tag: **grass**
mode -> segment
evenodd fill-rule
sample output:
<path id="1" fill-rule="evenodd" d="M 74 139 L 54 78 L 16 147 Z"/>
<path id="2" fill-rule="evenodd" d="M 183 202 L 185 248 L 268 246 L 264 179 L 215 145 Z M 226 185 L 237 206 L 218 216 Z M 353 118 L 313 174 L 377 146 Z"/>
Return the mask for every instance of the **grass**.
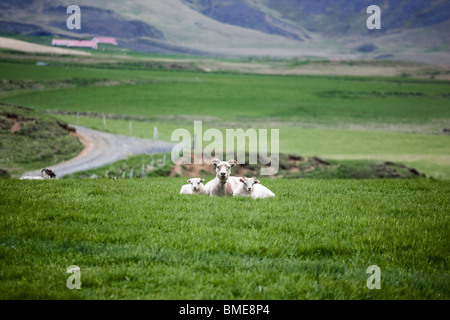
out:
<path id="1" fill-rule="evenodd" d="M 83 148 L 83 146 L 76 137 L 69 135 L 68 131 L 64 129 L 57 123 L 57 119 L 49 115 L 45 115 L 29 109 L 0 104 L 0 145 L 1 151 L 0 164 L 0 168 L 7 170 L 14 178 L 28 170 L 40 169 L 75 157 Z M 20 130 L 11 133 L 14 123 L 13 116 L 20 125 Z"/>
<path id="2" fill-rule="evenodd" d="M 339 159 L 362 159 L 403 162 L 435 177 L 448 179 L 450 175 L 449 159 L 450 145 L 442 130 L 450 127 L 449 82 L 417 79 L 369 77 L 291 76 L 207 73 L 188 71 L 160 71 L 147 68 L 146 62 L 125 62 L 114 65 L 101 63 L 81 64 L 66 62 L 51 62 L 47 67 L 37 66 L 29 62 L 4 60 L 0 65 L 0 78 L 8 79 L 1 84 L 0 101 L 32 107 L 37 110 L 55 110 L 137 116 L 149 120 L 145 122 L 133 121 L 133 136 L 152 138 L 154 125 L 158 127 L 161 139 L 169 140 L 174 129 L 182 127 L 192 130 L 193 120 L 204 119 L 204 127 L 215 127 L 221 129 L 239 127 L 280 128 L 280 152 L 310 156 L 315 155 Z M 82 117 L 80 125 L 116 133 L 129 135 L 128 121 L 108 120 L 105 129 L 101 119 Z M 76 124 L 76 117 L 57 115 L 59 119 Z"/>
<path id="3" fill-rule="evenodd" d="M 409 179 L 426 178 L 423 174 L 398 163 L 388 163 L 365 160 L 332 160 L 325 164 L 318 161 L 314 157 L 302 160 L 300 164 L 290 159 L 289 155 L 279 154 L 279 169 L 275 178 L 290 178 L 295 179 L 299 178 L 318 179 L 381 179 L 386 178 Z M 164 154 L 145 154 L 132 156 L 101 167 L 77 172 L 63 177 L 64 179 L 83 178 L 109 178 L 120 179 L 162 177 L 190 177 L 194 175 L 209 180 L 214 178 L 214 170 L 207 165 L 200 167 L 185 165 L 174 166 L 169 152 Z M 262 164 L 248 164 L 248 154 L 246 154 L 247 160 L 245 164 L 240 164 L 234 171 L 234 176 L 260 176 Z M 190 170 L 195 170 L 195 174 Z"/>
<path id="4" fill-rule="evenodd" d="M 173 165 L 170 153 L 165 153 L 163 154 L 146 154 L 131 156 L 126 159 L 120 160 L 104 166 L 103 167 L 77 172 L 70 175 L 64 176 L 64 179 L 79 178 L 88 178 L 92 177 L 105 178 L 132 178 L 155 177 L 162 177 L 169 176 Z"/>
<path id="5" fill-rule="evenodd" d="M 394 78 L 306 76 L 291 76 L 235 74 L 210 74 L 202 72 L 184 71 L 159 71 L 145 68 L 147 62 L 127 62 L 112 64 L 89 64 L 85 65 L 53 63 L 45 67 L 33 65 L 28 62 L 14 63 L 5 61 L 0 64 L 0 79 L 32 80 L 36 81 L 77 79 L 104 80 L 131 80 L 149 82 L 136 85 L 113 85 L 39 90 L 10 92 L 1 99 L 6 102 L 33 107 L 40 110 L 51 109 L 78 111 L 89 111 L 139 115 L 151 117 L 172 114 L 217 116 L 223 119 L 258 118 L 273 118 L 278 119 L 329 123 L 346 121 L 350 123 L 419 123 L 450 117 L 448 97 L 450 93 L 448 82 L 440 81 Z M 122 68 L 116 68 L 124 64 Z M 225 108 L 227 112 L 221 112 Z"/>
<path id="6" fill-rule="evenodd" d="M 450 291 L 448 274 L 449 240 L 449 182 L 436 180 L 266 180 L 261 181 L 275 192 L 276 197 L 259 201 L 247 198 L 212 198 L 205 196 L 181 196 L 177 193 L 185 178 L 151 178 L 124 180 L 84 180 L 30 181 L 0 180 L 0 299 L 450 299 Z M 68 290 L 66 268 L 71 265 L 81 266 L 81 290 Z M 381 269 L 381 290 L 368 290 L 366 268 L 377 264 Z"/>
<path id="7" fill-rule="evenodd" d="M 280 152 L 308 156 L 316 155 L 331 159 L 392 161 L 406 164 L 437 178 L 450 179 L 450 145 L 448 137 L 443 135 L 386 131 L 374 128 L 360 129 L 331 128 L 321 127 L 293 127 L 289 126 L 283 127 L 283 123 L 268 124 L 269 127 L 280 128 L 279 141 Z M 148 121 L 132 121 L 132 134 L 137 137 L 153 139 L 153 127 L 158 128 L 160 138 L 169 141 L 173 131 L 178 128 L 186 128 L 193 134 L 193 120 L 175 119 L 167 122 L 162 119 L 148 119 Z M 129 121 L 113 119 L 107 119 L 105 128 L 101 117 L 86 117 L 80 116 L 78 120 L 80 125 L 108 132 L 125 135 L 129 135 Z M 59 119 L 76 125 L 78 117 L 69 115 L 57 115 Z M 205 121 L 203 132 L 212 127 L 211 122 Z M 239 126 L 245 130 L 249 128 L 248 123 L 240 122 Z M 268 128 L 262 122 L 259 126 L 254 124 L 253 128 Z M 225 138 L 225 127 L 221 127 L 219 123 L 219 127 Z M 415 125 L 409 125 L 406 129 L 413 129 Z M 205 141 L 202 145 L 207 146 L 210 142 Z M 429 130 L 418 127 L 417 130 Z"/>
<path id="8" fill-rule="evenodd" d="M 122 179 L 64 179 L 52 181 L 25 181 L 0 178 L 0 299 L 444 299 L 450 299 L 448 270 L 449 244 L 450 181 L 441 179 L 375 180 L 262 179 L 277 196 L 271 199 L 184 197 L 178 194 L 185 178 Z M 192 130 L 194 120 L 204 120 L 204 128 L 280 128 L 280 152 L 331 157 L 333 163 L 357 164 L 362 171 L 372 159 L 388 160 L 410 164 L 421 171 L 449 179 L 449 141 L 441 130 L 449 125 L 449 82 L 401 78 L 306 76 L 268 76 L 232 73 L 210 73 L 164 70 L 165 64 L 130 61 L 116 64 L 99 62 L 73 63 L 66 59 L 35 56 L 50 63 L 46 67 L 36 66 L 34 60 L 20 60 L 0 60 L 0 101 L 31 107 L 38 111 L 49 110 L 121 115 L 121 120 L 108 119 L 105 129 L 101 118 L 80 117 L 80 125 L 128 135 L 128 115 L 143 121 L 133 120 L 133 135 L 153 139 L 153 127 L 157 125 L 162 139 L 169 140 L 173 130 L 182 127 Z M 109 170 L 119 174 L 133 168 L 137 176 L 144 157 L 147 164 L 150 156 L 138 156 L 95 171 L 101 177 Z M 368 290 L 366 270 L 371 264 L 381 267 L 381 290 Z M 67 290 L 67 270 L 70 265 L 81 266 L 81 290 Z M 23 144 L 11 143 L 18 151 L 2 149 L 2 162 L 7 152 L 20 155 Z M 54 115 L 59 119 L 75 124 L 75 115 Z"/>
<path id="9" fill-rule="evenodd" d="M 58 90 L 36 91 L 12 94 L 1 99 L 8 103 L 31 106 L 39 110 L 51 109 L 77 111 L 90 111 L 138 115 L 152 117 L 177 114 L 195 116 L 205 115 L 218 117 L 225 120 L 236 120 L 244 118 L 250 121 L 263 118 L 300 121 L 312 123 L 334 123 L 338 122 L 359 123 L 422 123 L 444 118 L 450 118 L 449 100 L 446 94 L 450 93 L 448 84 L 428 82 L 418 83 L 406 83 L 380 80 L 352 79 L 343 80 L 324 77 L 293 77 L 242 75 L 210 75 L 202 73 L 165 73 L 166 78 L 160 78 L 160 74 L 147 72 L 146 81 L 155 80 L 149 84 L 63 88 Z M 333 89 L 338 92 L 352 88 L 353 96 L 335 94 L 323 95 L 324 88 Z M 409 96 L 419 91 L 422 95 Z M 107 71 L 102 77 L 108 79 Z M 372 94 L 373 89 L 381 94 Z"/>
<path id="10" fill-rule="evenodd" d="M 386 78 L 344 77 L 271 76 L 164 71 L 125 69 L 110 69 L 71 65 L 42 67 L 28 64 L 2 62 L 0 70 L 0 78 L 11 79 L 5 86 L 11 87 L 24 86 L 22 90 L 7 90 L 0 94 L 0 101 L 28 106 L 38 110 L 84 111 L 139 116 L 150 122 L 133 121 L 133 136 L 153 138 L 153 126 L 157 126 L 162 139 L 169 140 L 174 129 L 182 127 L 192 129 L 193 119 L 214 118 L 204 121 L 205 130 L 208 126 L 223 129 L 231 127 L 249 128 L 259 122 L 261 128 L 273 127 L 280 128 L 280 152 L 348 159 L 367 159 L 367 155 L 371 155 L 371 160 L 400 161 L 432 176 L 446 179 L 450 178 L 450 169 L 447 158 L 450 153 L 450 145 L 446 136 L 442 135 L 442 129 L 450 126 L 449 89 L 448 83 L 439 81 Z M 128 121 L 108 120 L 106 131 L 129 135 Z M 105 131 L 101 119 L 82 118 L 79 124 Z M 76 116 L 57 116 L 65 121 L 76 123 Z M 164 118 L 169 115 L 180 115 L 174 119 Z M 127 80 L 135 84 L 124 84 Z"/>
<path id="11" fill-rule="evenodd" d="M 308 155 L 320 155 L 326 158 L 339 159 L 364 159 L 400 162 L 424 172 L 430 177 L 450 179 L 450 145 L 448 136 L 428 134 L 416 134 L 397 132 L 387 132 L 371 130 L 363 131 L 335 129 L 284 128 L 280 130 L 280 151 Z"/>
<path id="12" fill-rule="evenodd" d="M 296 121 L 332 125 L 337 123 L 360 124 L 421 124 L 440 119 L 450 119 L 449 99 L 450 89 L 447 82 L 441 81 L 395 78 L 365 77 L 294 76 L 207 73 L 190 71 L 160 71 L 146 68 L 146 62 L 101 63 L 81 65 L 73 63 L 50 62 L 48 67 L 37 66 L 27 61 L 6 61 L 0 62 L 0 79 L 7 79 L 13 82 L 28 81 L 25 90 L 12 90 L 1 92 L 0 99 L 5 102 L 32 107 L 38 110 L 52 109 L 74 111 L 84 111 L 125 114 L 153 117 L 168 115 L 214 116 L 224 120 L 237 121 L 241 120 L 272 119 Z M 131 80 L 133 85 L 123 83 Z M 34 81 L 36 85 L 32 86 L 29 81 Z M 53 88 L 48 84 L 50 80 L 53 84 Z M 67 87 L 72 82 L 73 86 Z"/>

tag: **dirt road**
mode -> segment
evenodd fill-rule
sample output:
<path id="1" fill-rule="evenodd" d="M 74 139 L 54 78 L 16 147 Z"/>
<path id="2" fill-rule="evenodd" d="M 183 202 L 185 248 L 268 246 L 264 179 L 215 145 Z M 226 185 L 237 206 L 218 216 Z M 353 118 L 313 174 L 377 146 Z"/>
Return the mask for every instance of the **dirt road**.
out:
<path id="1" fill-rule="evenodd" d="M 58 177 L 76 172 L 90 169 L 100 167 L 118 160 L 124 159 L 131 155 L 142 154 L 147 154 L 169 152 L 172 150 L 173 144 L 166 142 L 152 140 L 106 133 L 79 126 L 72 126 L 76 128 L 77 135 L 85 146 L 81 153 L 74 158 L 52 166 L 47 167 L 54 171 Z M 21 176 L 41 176 L 40 170 L 25 173 Z"/>

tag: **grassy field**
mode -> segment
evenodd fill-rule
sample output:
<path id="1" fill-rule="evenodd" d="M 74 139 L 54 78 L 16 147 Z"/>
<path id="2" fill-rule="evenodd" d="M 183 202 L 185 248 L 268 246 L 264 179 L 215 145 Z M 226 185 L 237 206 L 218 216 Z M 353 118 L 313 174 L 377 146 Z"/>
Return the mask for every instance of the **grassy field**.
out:
<path id="1" fill-rule="evenodd" d="M 344 160 L 366 160 L 391 161 L 404 163 L 426 173 L 435 178 L 450 179 L 450 144 L 448 136 L 441 134 L 407 133 L 416 126 L 418 131 L 436 131 L 435 124 L 413 125 L 394 125 L 386 129 L 374 126 L 366 128 L 362 126 L 346 129 L 342 127 L 307 125 L 296 127 L 286 123 L 263 121 L 253 126 L 253 128 L 279 128 L 280 132 L 279 139 L 280 152 L 285 153 L 311 156 L 316 155 L 329 159 Z M 176 118 L 172 120 L 159 119 L 144 121 L 132 121 L 132 135 L 144 138 L 153 139 L 153 128 L 157 126 L 160 139 L 170 140 L 171 134 L 176 128 L 186 128 L 193 134 L 193 117 L 188 120 Z M 101 117 L 89 117 L 69 115 L 58 115 L 57 117 L 66 122 L 89 127 L 102 131 L 125 135 L 129 134 L 129 120 L 107 119 L 105 128 Z M 233 128 L 238 126 L 245 129 L 249 128 L 248 122 L 239 122 L 229 126 Z M 214 125 L 205 116 L 203 132 Z M 226 124 L 220 124 L 219 128 L 225 137 Z M 210 142 L 204 142 L 205 147 Z"/>
<path id="2" fill-rule="evenodd" d="M 15 58 L 0 60 L 0 102 L 23 106 L 47 112 L 61 121 L 128 136 L 131 120 L 133 136 L 153 139 L 153 127 L 157 125 L 160 139 L 168 140 L 176 128 L 193 129 L 193 120 L 202 120 L 204 128 L 243 128 L 280 129 L 280 153 L 320 157 L 365 166 L 373 160 L 402 162 L 438 179 L 380 180 L 261 179 L 277 196 L 271 199 L 185 197 L 178 194 L 185 178 L 159 178 L 150 173 L 146 179 L 64 179 L 49 181 L 0 180 L 0 299 L 360 299 L 450 299 L 448 272 L 449 244 L 450 140 L 443 130 L 450 127 L 450 85 L 444 81 L 386 77 L 292 76 L 198 72 L 187 60 L 182 67 L 189 70 L 165 70 L 181 67 L 170 62 L 153 63 L 125 59 L 120 63 L 71 61 L 36 55 L 50 62 L 48 66 L 37 66 L 35 60 Z M 102 176 L 109 170 L 122 174 L 133 167 L 137 176 L 144 155 L 89 172 Z M 68 290 L 66 268 L 72 265 L 81 266 L 82 290 Z M 369 290 L 366 285 L 370 264 L 381 267 L 381 290 Z M 13 144 L 10 149 L 2 149 L 2 159 L 13 150 Z M 29 166 L 43 167 L 44 163 L 32 162 Z M 107 119 L 105 128 L 102 119 L 103 113 Z"/>
<path id="3" fill-rule="evenodd" d="M 4 105 L 0 103 L 0 147 L 2 156 L 0 158 L 0 168 L 8 171 L 8 174 L 16 177 L 28 170 L 43 168 L 75 157 L 83 148 L 77 137 L 69 135 L 69 132 L 60 126 L 57 119 L 49 115 L 45 115 L 30 109 L 22 108 L 18 108 L 14 106 Z M 15 124 L 19 125 L 13 130 Z M 65 125 L 61 121 L 60 124 Z"/>
<path id="4" fill-rule="evenodd" d="M 386 179 L 390 178 L 403 179 L 425 179 L 426 175 L 412 168 L 399 163 L 366 160 L 327 160 L 315 157 L 303 158 L 299 161 L 293 160 L 292 155 L 284 154 L 279 154 L 279 169 L 276 175 L 269 178 L 302 179 Z M 215 176 L 213 167 L 207 164 L 199 167 L 181 164 L 173 165 L 170 152 L 159 154 L 145 154 L 130 156 L 125 159 L 119 160 L 104 166 L 92 169 L 79 171 L 63 177 L 64 179 L 89 178 L 104 178 L 121 179 L 167 177 L 188 177 L 201 177 L 208 181 Z M 234 170 L 234 176 L 260 176 L 262 164 L 250 164 L 248 160 L 250 154 L 246 153 L 246 163 L 240 164 Z"/>
<path id="5" fill-rule="evenodd" d="M 41 76 L 40 81 L 47 79 L 60 80 L 73 78 L 75 86 L 78 79 L 89 79 L 93 85 L 89 86 L 77 86 L 55 90 L 6 93 L 2 101 L 9 103 L 34 107 L 39 110 L 51 109 L 77 111 L 81 112 L 86 111 L 138 115 L 153 117 L 168 115 L 212 116 L 225 120 L 235 121 L 244 119 L 248 121 L 265 118 L 327 124 L 346 123 L 378 123 L 383 124 L 408 123 L 417 124 L 450 118 L 449 100 L 450 88 L 447 82 L 375 78 L 294 76 L 273 76 L 199 73 L 191 72 L 170 72 L 76 68 L 71 78 L 71 68 L 20 66 L 24 70 L 14 72 L 21 80 L 25 76 L 22 72 Z M 112 80 L 142 81 L 134 85 L 118 84 Z M 96 86 L 94 81 L 104 83 Z"/>
<path id="6" fill-rule="evenodd" d="M 44 67 L 34 65 L 28 60 L 9 61 L 5 59 L 0 65 L 0 79 L 5 79 L 1 84 L 0 101 L 8 103 L 27 106 L 39 110 L 103 113 L 124 116 L 139 116 L 149 122 L 133 122 L 133 135 L 152 138 L 154 125 L 158 127 L 161 138 L 168 140 L 173 130 L 182 127 L 192 130 L 193 120 L 203 120 L 205 128 L 276 128 L 280 129 L 280 152 L 324 156 L 336 159 L 365 159 L 403 162 L 436 178 L 450 178 L 450 142 L 442 129 L 450 127 L 450 85 L 445 81 L 384 77 L 286 76 L 159 70 L 157 65 L 127 61 L 118 64 L 98 63 L 84 64 L 80 63 L 56 62 Z M 93 119 L 81 116 L 80 125 L 122 134 L 128 134 L 128 121 L 109 120 L 105 130 L 101 118 Z M 76 123 L 76 116 L 57 115 L 62 120 Z"/>
<path id="7" fill-rule="evenodd" d="M 67 299 L 450 299 L 450 282 L 448 277 L 450 186 L 449 181 L 429 180 L 262 180 L 276 193 L 276 198 L 257 200 L 246 198 L 213 198 L 205 196 L 180 196 L 178 192 L 185 178 L 151 178 L 127 180 L 98 180 L 18 181 L 0 181 L 0 299 Z M 71 264 L 81 267 L 81 290 L 66 289 L 67 269 Z M 381 290 L 369 290 L 365 284 L 369 276 L 365 271 L 372 264 L 381 268 Z"/>

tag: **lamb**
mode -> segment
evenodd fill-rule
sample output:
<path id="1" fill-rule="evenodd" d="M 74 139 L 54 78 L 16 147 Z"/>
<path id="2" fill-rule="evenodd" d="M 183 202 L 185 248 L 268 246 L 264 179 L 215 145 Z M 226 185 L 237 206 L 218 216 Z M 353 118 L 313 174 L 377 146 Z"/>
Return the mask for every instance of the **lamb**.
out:
<path id="1" fill-rule="evenodd" d="M 216 177 L 205 185 L 207 194 L 211 196 L 232 196 L 234 191 L 239 185 L 239 178 L 237 177 L 230 176 L 231 172 L 231 168 L 235 167 L 237 164 L 237 160 L 222 161 L 216 158 L 212 160 L 211 164 L 215 166 Z"/>
<path id="2" fill-rule="evenodd" d="M 260 184 L 259 185 L 260 181 L 255 178 L 257 177 L 248 178 L 244 177 L 239 179 L 241 183 L 238 188 L 234 189 L 233 196 L 244 196 L 251 197 L 255 199 L 258 198 L 262 198 L 273 197 L 276 195 L 266 187 Z"/>
<path id="3" fill-rule="evenodd" d="M 45 179 L 41 176 L 24 176 L 19 178 L 21 179 L 19 180 L 41 180 Z"/>
<path id="4" fill-rule="evenodd" d="M 206 194 L 206 189 L 204 184 L 202 183 L 206 180 L 199 178 L 189 178 L 191 179 L 187 180 L 188 184 L 182 186 L 181 191 L 180 189 L 180 194 Z"/>

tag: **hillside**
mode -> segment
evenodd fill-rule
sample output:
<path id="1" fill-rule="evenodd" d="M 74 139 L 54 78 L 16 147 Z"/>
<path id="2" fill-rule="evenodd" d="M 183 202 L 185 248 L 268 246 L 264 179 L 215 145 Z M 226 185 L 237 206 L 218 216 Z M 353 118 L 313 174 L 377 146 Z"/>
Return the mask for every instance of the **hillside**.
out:
<path id="1" fill-rule="evenodd" d="M 147 61 L 119 61 L 95 64 L 95 56 L 83 58 L 83 64 L 49 60 L 45 67 L 26 61 L 0 62 L 0 76 L 1 102 L 28 107 L 53 113 L 62 121 L 99 130 L 106 130 L 101 115 L 107 115 L 107 132 L 124 135 L 129 135 L 129 120 L 133 120 L 133 136 L 152 139 L 154 126 L 158 127 L 161 139 L 169 141 L 174 129 L 181 128 L 192 130 L 194 120 L 203 120 L 203 129 L 216 128 L 223 131 L 228 128 L 280 128 L 280 153 L 322 157 L 328 160 L 371 160 L 399 162 L 423 172 L 428 176 L 446 178 L 450 177 L 448 128 L 450 128 L 449 89 L 447 80 L 367 77 L 295 76 L 261 75 L 207 72 L 196 71 L 192 68 L 182 72 L 181 66 L 188 67 L 190 63 L 180 59 L 178 71 L 166 71 L 168 65 Z M 330 65 L 311 64 L 311 68 L 327 70 Z"/>
<path id="2" fill-rule="evenodd" d="M 450 36 L 447 31 L 450 26 L 450 2 L 441 0 L 423 1 L 402 1 L 386 0 L 379 3 L 382 10 L 382 30 L 370 30 L 366 29 L 366 8 L 374 2 L 365 0 L 349 1 L 249 0 L 231 0 L 221 1 L 209 0 L 95 1 L 81 0 L 77 2 L 82 11 L 82 30 L 66 29 L 66 3 L 60 0 L 50 1 L 23 0 L 14 2 L 0 0 L 0 32 L 39 35 L 88 38 L 96 35 L 117 37 L 120 45 L 135 50 L 163 53 L 185 53 L 199 55 L 226 56 L 275 56 L 279 57 L 312 56 L 331 58 L 385 59 L 406 60 L 431 63 L 450 63 L 449 43 Z"/>
<path id="3" fill-rule="evenodd" d="M 0 171 L 3 176 L 11 176 L 15 177 L 27 170 L 34 169 L 40 169 L 73 157 L 80 152 L 83 146 L 65 124 L 48 115 L 43 115 L 31 109 L 23 107 L 0 104 L 0 147 L 1 151 L 0 164 Z"/>
<path id="4" fill-rule="evenodd" d="M 382 1 L 364 0 L 354 0 L 350 2 L 345 0 L 335 0 L 331 1 L 321 0 L 259 0 L 255 2 L 262 8 L 270 8 L 276 14 L 295 25 L 300 26 L 311 32 L 316 32 L 323 35 L 327 34 L 339 36 L 348 35 L 365 35 L 374 33 L 364 27 L 367 17 L 366 8 L 371 5 L 378 5 L 382 12 L 382 29 L 374 35 L 392 33 L 396 33 L 408 30 L 414 30 L 425 27 L 434 26 L 450 20 L 450 6 L 448 1 L 436 0 L 427 1 L 415 0 L 386 0 Z"/>

